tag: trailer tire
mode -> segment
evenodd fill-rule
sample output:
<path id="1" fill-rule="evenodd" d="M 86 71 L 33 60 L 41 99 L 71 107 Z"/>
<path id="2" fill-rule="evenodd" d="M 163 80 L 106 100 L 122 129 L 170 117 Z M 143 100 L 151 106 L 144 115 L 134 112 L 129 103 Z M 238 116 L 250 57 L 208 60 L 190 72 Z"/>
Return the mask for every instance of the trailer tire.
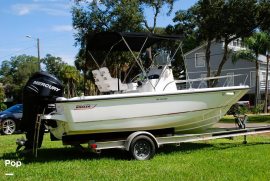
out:
<path id="1" fill-rule="evenodd" d="M 129 151 L 130 151 L 131 155 L 137 160 L 148 160 L 152 158 L 153 158 L 154 155 L 156 150 L 156 147 L 152 139 L 149 137 L 145 135 L 139 135 L 132 140 Z"/>

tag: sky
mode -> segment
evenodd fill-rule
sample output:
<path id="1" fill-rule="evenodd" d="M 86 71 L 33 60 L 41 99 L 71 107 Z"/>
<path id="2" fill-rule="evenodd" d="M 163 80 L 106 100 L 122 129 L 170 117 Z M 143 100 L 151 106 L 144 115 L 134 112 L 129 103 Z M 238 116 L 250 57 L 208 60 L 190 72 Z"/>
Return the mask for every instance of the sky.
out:
<path id="1" fill-rule="evenodd" d="M 0 62 L 0 66 L 3 60 L 10 60 L 11 57 L 23 54 L 37 56 L 37 38 L 40 42 L 40 55 L 42 59 L 47 54 L 51 54 L 52 56 L 61 57 L 63 61 L 64 61 L 71 65 L 74 65 L 74 59 L 80 47 L 75 47 L 74 35 L 76 32 L 72 26 L 72 21 L 71 8 L 73 4 L 73 0 L 0 0 Z M 186 9 L 195 4 L 198 0 L 178 0 L 175 4 L 172 14 L 168 17 L 166 14 L 166 6 L 163 10 L 157 20 L 157 26 L 161 27 L 165 27 L 170 24 L 173 24 L 172 19 L 175 15 L 176 10 Z M 146 11 L 146 17 L 152 25 L 150 20 L 153 15 L 151 9 Z"/>

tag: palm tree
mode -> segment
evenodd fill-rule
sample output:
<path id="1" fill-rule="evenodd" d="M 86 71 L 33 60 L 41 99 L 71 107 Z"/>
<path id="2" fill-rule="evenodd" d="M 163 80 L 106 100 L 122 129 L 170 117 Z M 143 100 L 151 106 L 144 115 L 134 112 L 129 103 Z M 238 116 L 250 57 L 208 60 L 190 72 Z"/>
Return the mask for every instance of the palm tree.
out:
<path id="1" fill-rule="evenodd" d="M 71 66 L 66 64 L 62 67 L 61 72 L 61 78 L 64 82 L 67 92 L 67 97 L 72 97 L 76 96 L 77 92 L 76 89 L 76 85 L 79 83 L 80 79 L 80 74 L 78 70 L 73 66 Z"/>
<path id="2" fill-rule="evenodd" d="M 259 77 L 259 62 L 258 60 L 259 54 L 265 54 L 269 46 L 269 41 L 270 39 L 268 34 L 264 32 L 255 32 L 252 36 L 246 39 L 244 39 L 244 42 L 248 49 L 244 50 L 237 51 L 237 52 L 233 54 L 232 58 L 233 62 L 235 62 L 240 59 L 246 59 L 244 60 L 254 61 L 256 64 L 256 76 L 255 95 L 255 100 L 254 102 L 256 107 L 258 104 L 258 100 L 260 92 Z M 268 71 L 267 74 L 266 76 L 268 76 Z"/>

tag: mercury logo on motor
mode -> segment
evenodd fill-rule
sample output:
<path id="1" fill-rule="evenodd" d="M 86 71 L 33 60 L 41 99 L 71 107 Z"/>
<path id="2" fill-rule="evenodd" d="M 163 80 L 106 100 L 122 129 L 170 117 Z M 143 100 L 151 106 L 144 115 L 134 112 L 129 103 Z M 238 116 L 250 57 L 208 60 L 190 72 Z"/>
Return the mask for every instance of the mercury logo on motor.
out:
<path id="1" fill-rule="evenodd" d="M 38 81 L 34 81 L 33 84 L 41 86 L 49 89 L 54 91 L 58 92 L 60 89 L 52 85 L 42 82 Z"/>

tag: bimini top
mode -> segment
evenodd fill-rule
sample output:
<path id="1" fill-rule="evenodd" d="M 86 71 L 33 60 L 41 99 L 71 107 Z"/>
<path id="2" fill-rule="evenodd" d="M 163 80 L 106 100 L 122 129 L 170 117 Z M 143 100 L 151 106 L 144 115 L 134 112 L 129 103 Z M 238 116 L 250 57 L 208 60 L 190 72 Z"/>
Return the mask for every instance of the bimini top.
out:
<path id="1" fill-rule="evenodd" d="M 144 50 L 149 47 L 156 43 L 166 40 L 174 40 L 174 41 L 183 39 L 184 38 L 180 35 L 160 35 L 149 33 L 143 33 L 111 32 L 102 32 L 98 33 L 92 33 L 88 35 L 87 42 L 87 50 L 90 51 L 110 51 L 108 50 L 115 51 L 137 51 Z"/>

